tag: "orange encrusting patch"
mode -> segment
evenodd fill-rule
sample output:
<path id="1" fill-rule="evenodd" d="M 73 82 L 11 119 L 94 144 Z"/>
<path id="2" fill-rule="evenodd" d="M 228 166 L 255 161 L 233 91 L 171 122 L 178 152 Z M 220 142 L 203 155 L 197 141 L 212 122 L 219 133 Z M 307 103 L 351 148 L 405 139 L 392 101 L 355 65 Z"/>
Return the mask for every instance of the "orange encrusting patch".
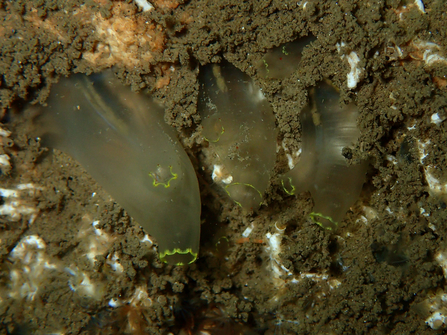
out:
<path id="1" fill-rule="evenodd" d="M 9 31 L 20 30 L 20 25 L 25 25 L 39 39 L 48 43 L 54 40 L 59 43 L 71 44 L 74 34 L 78 31 L 81 37 L 83 29 L 89 32 L 88 37 L 84 37 L 84 51 L 79 52 L 81 58 L 92 66 L 100 69 L 116 65 L 130 70 L 149 66 L 149 62 L 153 60 L 155 53 L 162 53 L 165 48 L 166 36 L 162 26 L 144 16 L 133 4 L 124 2 L 113 2 L 109 16 L 105 17 L 97 10 L 86 5 L 73 7 L 69 10 L 62 10 L 48 11 L 43 17 L 36 8 L 32 8 L 21 16 L 0 11 L 0 17 L 6 24 L 0 27 L 0 37 L 7 37 Z M 164 5 L 174 8 L 179 5 L 173 1 L 167 1 Z M 23 39 L 18 33 L 16 39 Z M 101 4 L 101 0 L 94 1 Z"/>
<path id="2" fill-rule="evenodd" d="M 38 15 L 37 9 L 32 9 L 31 12 L 24 16 L 24 19 L 29 22 L 37 29 L 42 29 L 44 33 L 48 33 L 52 35 L 58 39 L 58 40 L 63 42 L 67 42 L 67 38 L 64 36 L 64 32 L 60 29 L 58 27 L 57 23 L 58 19 L 58 15 L 52 15 L 44 19 Z"/>
<path id="3" fill-rule="evenodd" d="M 249 242 L 259 244 L 264 244 L 265 242 L 264 240 L 260 239 L 251 239 L 247 237 L 243 237 L 236 240 L 237 245 L 238 244 L 241 244 Z"/>
<path id="4" fill-rule="evenodd" d="M 418 66 L 423 66 L 429 69 L 438 64 L 445 66 L 447 63 L 447 59 L 446 52 L 437 44 L 432 42 L 422 41 L 417 39 L 399 47 L 387 47 L 386 50 L 396 51 L 398 55 L 394 59 L 398 59 L 401 66 L 402 66 L 408 71 L 406 64 L 414 63 Z M 432 82 L 440 89 L 446 89 L 447 85 L 447 77 L 440 77 L 432 76 Z"/>
<path id="5" fill-rule="evenodd" d="M 447 78 L 433 77 L 433 81 L 438 88 L 443 89 L 447 89 Z"/>
<path id="6" fill-rule="evenodd" d="M 169 85 L 171 78 L 172 73 L 176 70 L 169 64 L 164 63 L 166 64 L 159 64 L 158 63 L 157 68 L 161 74 L 161 75 L 158 76 L 158 78 L 155 83 L 155 87 L 156 89 L 160 89 Z"/>
<path id="7" fill-rule="evenodd" d="M 152 22 L 148 21 L 142 16 L 137 15 L 132 6 L 126 3 L 116 3 L 112 9 L 112 15 L 108 18 L 103 18 L 100 13 L 95 13 L 92 18 L 92 24 L 95 28 L 95 33 L 98 39 L 98 43 L 92 51 L 84 52 L 83 58 L 89 62 L 99 66 L 104 66 L 121 65 L 130 69 L 149 62 L 153 57 L 152 52 L 161 52 L 165 46 L 166 38 L 162 26 Z"/>
<path id="8" fill-rule="evenodd" d="M 174 9 L 178 7 L 180 3 L 176 0 L 155 0 L 151 1 L 154 6 L 161 9 Z"/>

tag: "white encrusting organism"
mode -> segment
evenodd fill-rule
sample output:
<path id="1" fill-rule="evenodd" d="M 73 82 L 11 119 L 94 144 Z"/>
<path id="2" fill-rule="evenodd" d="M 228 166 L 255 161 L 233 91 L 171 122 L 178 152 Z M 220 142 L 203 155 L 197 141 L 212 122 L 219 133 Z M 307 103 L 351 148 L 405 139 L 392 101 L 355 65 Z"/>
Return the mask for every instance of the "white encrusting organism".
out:
<path id="1" fill-rule="evenodd" d="M 347 75 L 347 86 L 350 90 L 356 88 L 358 84 L 365 69 L 359 66 L 361 60 L 358 55 L 355 51 L 351 51 L 349 54 L 345 54 L 344 51 L 346 44 L 343 42 L 335 44 L 339 53 L 341 53 L 340 57 L 342 60 L 346 58 L 348 62 L 350 67 L 350 71 Z"/>
<path id="2" fill-rule="evenodd" d="M 52 258 L 46 254 L 46 244 L 42 238 L 37 235 L 30 235 L 22 238 L 12 250 L 9 255 L 9 259 L 12 264 L 10 271 L 10 277 L 8 293 L 9 297 L 15 299 L 25 298 L 28 300 L 34 300 L 38 294 L 41 287 L 49 280 L 50 276 L 57 276 L 64 270 L 56 259 Z M 104 289 L 104 283 L 100 281 L 93 282 L 87 273 L 80 271 L 77 265 L 74 263 L 67 267 L 64 271 L 72 276 L 67 283 L 68 287 L 79 295 L 99 300 L 103 297 Z M 117 272 L 122 272 L 122 267 L 117 261 L 114 253 L 105 261 Z M 92 239 L 98 236 L 91 230 L 77 237 L 83 239 L 88 236 L 89 242 L 86 244 L 91 246 Z M 93 254 L 87 254 L 86 257 L 93 257 Z M 82 242 L 79 248 L 83 249 Z"/>
<path id="3" fill-rule="evenodd" d="M 121 265 L 119 261 L 119 255 L 118 257 L 117 253 L 112 253 L 107 256 L 106 262 L 115 272 L 122 273 L 124 270 L 123 266 Z"/>
<path id="4" fill-rule="evenodd" d="M 99 301 L 102 299 L 105 292 L 105 285 L 101 282 L 93 282 L 90 278 L 86 273 L 81 271 L 76 266 L 72 266 L 65 268 L 65 271 L 73 277 L 68 281 L 69 288 L 81 296 L 89 297 Z"/>
<path id="5" fill-rule="evenodd" d="M 0 127 L 0 136 L 3 137 L 9 137 L 11 134 L 11 132 L 7 130 Z"/>
<path id="6" fill-rule="evenodd" d="M 38 214 L 38 210 L 34 203 L 33 199 L 42 188 L 33 184 L 29 183 L 27 184 L 20 184 L 10 189 L 0 188 L 0 195 L 3 199 L 4 203 L 0 207 L 0 215 L 7 216 L 10 221 L 19 221 L 24 216 L 29 217 L 28 221 L 31 225 L 35 220 Z"/>
<path id="7" fill-rule="evenodd" d="M 423 0 L 414 0 L 416 6 L 418 7 L 419 11 L 420 11 L 425 14 L 426 13 L 423 2 L 421 1 Z"/>
<path id="8" fill-rule="evenodd" d="M 427 147 L 431 144 L 431 142 L 430 140 L 426 140 L 425 142 L 418 140 L 417 143 L 420 156 L 419 160 L 421 164 L 424 164 L 424 160 L 428 155 Z"/>
<path id="9" fill-rule="evenodd" d="M 270 269 L 272 278 L 273 285 L 277 288 L 283 288 L 286 283 L 281 277 L 285 275 L 290 276 L 293 274 L 280 262 L 279 256 L 281 251 L 281 243 L 285 229 L 286 228 L 278 228 L 277 223 L 275 225 L 276 231 L 273 233 L 268 232 L 266 235 L 267 243 L 265 250 L 267 252 L 269 260 L 268 268 Z M 278 296 L 274 296 L 273 300 L 278 300 Z"/>
<path id="10" fill-rule="evenodd" d="M 9 271 L 9 278 L 7 296 L 13 299 L 21 299 L 25 298 L 32 301 L 37 297 L 42 286 L 45 286 L 47 281 L 51 281 L 51 277 L 60 277 L 60 273 L 65 272 L 71 276 L 67 283 L 67 287 L 81 296 L 91 298 L 97 300 L 101 300 L 105 291 L 105 283 L 100 280 L 93 281 L 88 273 L 80 270 L 77 262 L 72 262 L 69 266 L 64 269 L 57 259 L 50 257 L 46 252 L 47 246 L 44 240 L 38 235 L 29 235 L 22 238 L 11 251 L 8 258 L 11 264 Z M 100 221 L 95 221 L 89 225 L 88 223 L 89 228 L 82 228 L 77 237 L 81 242 L 79 244 L 75 252 L 84 256 L 90 261 L 93 267 L 97 255 L 105 255 L 112 242 L 117 239 L 98 227 Z M 124 269 L 119 260 L 118 252 L 108 253 L 105 262 L 117 273 L 122 273 Z M 24 184 L 19 188 L 29 190 L 31 186 Z M 2 194 L 16 192 L 9 190 L 6 192 L 2 190 Z M 148 241 L 148 238 L 143 238 L 142 242 Z M 86 221 L 90 220 L 86 214 Z"/>
<path id="11" fill-rule="evenodd" d="M 125 313 L 126 311 L 127 321 L 121 330 L 126 334 L 133 334 L 136 330 L 142 328 L 137 324 L 140 320 L 134 316 L 132 310 L 138 310 L 140 318 L 146 318 L 145 313 L 151 310 L 153 304 L 152 300 L 149 295 L 147 285 L 140 285 L 142 286 L 137 286 L 131 296 L 127 299 L 113 298 L 109 300 L 108 305 L 113 308 L 118 308 L 122 306 L 126 306 Z"/>
<path id="12" fill-rule="evenodd" d="M 351 70 L 347 75 L 347 84 L 348 88 L 352 89 L 355 88 L 360 80 L 360 77 L 365 68 L 359 68 L 360 59 L 357 54 L 353 51 L 346 57 L 351 68 Z"/>
<path id="13" fill-rule="evenodd" d="M 11 164 L 9 155 L 5 153 L 2 147 L 7 143 L 4 139 L 9 137 L 11 134 L 11 132 L 7 130 L 0 127 L 0 172 L 6 173 L 10 171 L 11 169 Z"/>
<path id="14" fill-rule="evenodd" d="M 149 246 L 152 246 L 154 244 L 152 240 L 150 238 L 148 234 L 145 234 L 143 238 L 139 241 L 143 243 L 147 243 L 151 245 Z"/>
<path id="15" fill-rule="evenodd" d="M 102 230 L 96 227 L 99 222 L 95 221 L 93 224 L 94 230 L 94 234 L 87 234 L 87 241 L 88 245 L 86 245 L 87 251 L 84 255 L 91 261 L 92 265 L 95 264 L 96 256 L 105 254 L 115 239 L 114 237 L 106 233 Z M 119 272 L 123 272 L 123 267 L 119 261 L 119 257 L 116 252 L 107 255 L 106 262 L 114 271 Z"/>
<path id="16" fill-rule="evenodd" d="M 153 303 L 152 304 L 152 300 L 149 296 L 147 286 L 138 286 L 135 290 L 133 294 L 127 302 L 134 306 L 151 307 Z"/>
<path id="17" fill-rule="evenodd" d="M 284 293 L 283 289 L 285 289 L 287 284 L 299 284 L 302 280 L 307 279 L 317 282 L 324 282 L 328 285 L 329 289 L 336 289 L 342 284 L 337 278 L 329 279 L 328 275 L 324 273 L 313 273 L 303 272 L 295 274 L 282 264 L 280 257 L 280 253 L 282 252 L 281 244 L 286 227 L 278 227 L 278 223 L 275 223 L 275 233 L 268 232 L 265 236 L 267 240 L 267 244 L 265 248 L 268 258 L 268 262 L 267 269 L 271 276 L 270 278 L 273 285 L 275 294 L 271 297 L 270 302 L 272 303 L 276 303 Z"/>
<path id="18" fill-rule="evenodd" d="M 440 290 L 435 294 L 431 294 L 424 302 L 428 311 L 429 315 L 425 321 L 428 326 L 433 329 L 438 329 L 442 326 L 447 323 L 447 292 Z M 447 280 L 447 251 L 439 251 L 435 256 L 436 261 L 438 262 L 442 269 L 445 277 Z"/>
<path id="19" fill-rule="evenodd" d="M 446 322 L 447 318 L 447 317 L 444 313 L 437 310 L 438 311 L 433 312 L 425 321 L 428 326 L 433 329 L 438 329 Z M 437 306 L 432 306 L 432 308 L 436 309 Z"/>
<path id="20" fill-rule="evenodd" d="M 81 241 L 80 248 L 83 252 L 82 253 L 94 266 L 97 256 L 104 255 L 115 240 L 116 238 L 110 234 L 99 228 L 99 221 L 96 220 L 91 223 L 86 225 L 85 228 L 79 230 L 78 237 Z M 123 272 L 123 266 L 119 263 L 119 259 L 118 254 L 115 253 L 107 255 L 106 259 L 106 263 L 114 270 L 118 272 Z M 91 221 L 87 214 L 84 218 L 87 222 Z"/>
<path id="21" fill-rule="evenodd" d="M 429 154 L 428 148 L 432 141 L 428 140 L 424 142 L 419 140 L 417 141 L 420 158 L 420 162 L 423 166 L 426 181 L 428 185 L 431 194 L 439 196 L 447 194 L 447 182 L 442 181 L 435 177 L 435 172 L 437 168 L 429 164 L 424 164 L 424 160 Z"/>
<path id="22" fill-rule="evenodd" d="M 122 304 L 120 300 L 116 298 L 111 298 L 108 303 L 109 306 L 113 308 L 116 308 L 121 306 Z"/>
<path id="23" fill-rule="evenodd" d="M 447 194 L 447 183 L 442 183 L 439 179 L 435 178 L 433 174 L 434 168 L 430 166 L 424 166 L 425 175 L 427 183 L 431 192 L 441 195 L 442 194 Z"/>
<path id="24" fill-rule="evenodd" d="M 444 276 L 447 280 L 447 251 L 440 251 L 442 252 L 438 252 L 435 256 L 435 258 L 438 262 L 442 269 L 444 274 Z"/>
<path id="25" fill-rule="evenodd" d="M 0 165 L 5 166 L 9 168 L 11 168 L 10 161 L 10 157 L 6 154 L 0 154 Z"/>
<path id="26" fill-rule="evenodd" d="M 221 182 L 228 185 L 229 184 L 231 184 L 233 180 L 233 176 L 229 175 L 224 166 L 222 165 L 217 165 L 217 164 L 213 166 L 213 168 L 212 177 L 213 181 L 218 183 Z"/>
<path id="27" fill-rule="evenodd" d="M 447 58 L 445 57 L 445 53 L 439 45 L 435 43 L 421 40 L 416 38 L 412 43 L 413 46 L 417 48 L 421 52 L 423 52 L 422 56 L 422 60 L 424 61 L 427 66 L 431 66 L 438 62 L 441 63 L 447 64 Z"/>
<path id="28" fill-rule="evenodd" d="M 431 115 L 431 123 L 438 125 L 445 121 L 447 117 L 444 115 L 440 115 L 439 113 L 435 113 Z"/>
<path id="29" fill-rule="evenodd" d="M 431 196 L 440 197 L 447 197 L 447 180 L 443 180 L 435 175 L 439 172 L 437 167 L 430 164 L 425 163 L 425 159 L 430 155 L 430 151 L 431 141 L 428 139 L 424 141 L 417 139 L 417 145 L 419 153 L 419 160 L 421 165 L 422 165 L 426 181 L 428 186 L 428 190 Z M 426 217 L 430 217 L 431 213 L 424 208 L 420 207 L 420 214 Z M 435 232 L 437 228 L 433 222 L 429 222 L 427 226 Z"/>
<path id="30" fill-rule="evenodd" d="M 9 297 L 16 299 L 25 298 L 28 300 L 34 300 L 40 288 L 48 278 L 49 272 L 57 269 L 57 265 L 45 254 L 46 244 L 38 235 L 30 235 L 22 238 L 16 246 L 12 250 L 9 255 L 9 260 L 15 264 L 10 272 Z"/>
<path id="31" fill-rule="evenodd" d="M 254 228 L 254 226 L 252 223 L 251 226 L 246 228 L 243 232 L 242 235 L 245 238 L 249 237 L 251 234 Z"/>
<path id="32" fill-rule="evenodd" d="M 154 7 L 149 1 L 145 0 L 135 0 L 135 3 L 141 8 L 143 12 L 151 11 Z"/>
<path id="33" fill-rule="evenodd" d="M 302 149 L 301 148 L 295 151 L 294 153 L 288 148 L 287 147 L 285 143 L 285 140 L 283 140 L 281 145 L 284 151 L 286 156 L 289 169 L 292 170 L 294 167 L 302 151 Z"/>

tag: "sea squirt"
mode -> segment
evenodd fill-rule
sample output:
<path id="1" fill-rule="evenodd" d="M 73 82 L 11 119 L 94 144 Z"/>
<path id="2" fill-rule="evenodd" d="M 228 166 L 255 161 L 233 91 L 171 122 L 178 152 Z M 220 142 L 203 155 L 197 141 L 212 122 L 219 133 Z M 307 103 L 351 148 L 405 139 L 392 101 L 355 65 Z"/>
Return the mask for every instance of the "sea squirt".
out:
<path id="1" fill-rule="evenodd" d="M 284 79 L 288 77 L 299 68 L 304 48 L 309 46 L 311 42 L 315 41 L 317 39 L 312 35 L 302 37 L 292 42 L 286 43 L 269 50 L 255 66 L 257 69 L 260 76 L 271 79 Z"/>
<path id="2" fill-rule="evenodd" d="M 104 73 L 88 76 L 77 74 L 64 78 L 51 88 L 51 93 L 37 120 L 37 128 L 36 135 L 41 137 L 44 146 L 58 149 L 68 154 L 78 161 L 95 180 L 158 242 L 160 259 L 166 263 L 179 265 L 193 262 L 198 256 L 200 233 L 200 215 L 201 209 L 199 188 L 196 175 L 190 160 L 176 138 L 175 132 L 164 121 L 164 109 L 148 95 L 135 93 L 118 82 L 110 69 Z"/>
<path id="3" fill-rule="evenodd" d="M 269 102 L 250 77 L 226 61 L 219 64 L 210 64 L 201 69 L 199 79 L 201 84 L 198 105 L 198 109 L 201 116 L 203 129 L 202 134 L 209 143 L 209 147 L 213 152 L 212 164 L 214 165 L 213 180 L 221 185 L 235 202 L 245 209 L 250 210 L 257 210 L 263 199 L 263 194 L 267 187 L 273 167 L 276 161 L 276 153 L 277 131 L 274 114 Z"/>
<path id="4" fill-rule="evenodd" d="M 294 168 L 283 176 L 283 183 L 288 193 L 295 194 L 306 191 L 310 191 L 314 202 L 314 206 L 311 217 L 315 222 L 328 229 L 335 228 L 344 217 L 349 209 L 359 197 L 364 183 L 367 166 L 367 162 L 360 162 L 356 164 L 349 164 L 343 153 L 344 149 L 354 146 L 360 134 L 357 124 L 358 108 L 353 104 L 340 106 L 338 93 L 333 86 L 325 82 L 322 82 L 310 91 L 310 101 L 301 113 L 302 135 L 302 152 L 299 161 Z"/>

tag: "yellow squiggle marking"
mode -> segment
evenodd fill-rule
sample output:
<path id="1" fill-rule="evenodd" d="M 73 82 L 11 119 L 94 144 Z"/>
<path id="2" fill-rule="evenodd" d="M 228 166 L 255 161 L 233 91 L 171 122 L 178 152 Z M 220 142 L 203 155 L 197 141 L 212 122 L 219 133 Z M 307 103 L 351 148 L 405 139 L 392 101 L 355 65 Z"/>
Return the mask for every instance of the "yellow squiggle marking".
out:
<path id="1" fill-rule="evenodd" d="M 327 216 L 324 215 L 320 213 L 313 212 L 309 214 L 309 215 L 313 222 L 317 224 L 321 227 L 328 230 L 333 230 L 333 228 L 332 227 L 323 225 L 322 223 L 317 220 L 317 218 L 322 218 L 327 220 L 333 224 L 336 228 L 338 225 L 338 223 L 334 221 L 331 217 Z"/>
<path id="2" fill-rule="evenodd" d="M 169 166 L 170 172 L 172 176 L 167 182 L 167 183 L 158 182 L 157 179 L 158 179 L 158 175 L 156 173 L 152 172 L 149 173 L 149 176 L 153 178 L 153 186 L 155 187 L 159 187 L 157 186 L 162 185 L 166 188 L 169 188 L 172 180 L 176 180 L 178 178 L 178 174 L 174 173 L 172 170 L 172 166 Z"/>
<path id="3" fill-rule="evenodd" d="M 321 213 L 312 212 L 309 215 L 312 221 L 317 224 L 321 227 L 328 230 L 333 230 L 333 228 L 329 226 L 326 226 L 318 220 L 318 218 L 322 218 L 327 220 L 333 224 L 335 228 L 338 226 L 338 222 L 335 222 L 330 216 L 326 216 Z M 292 178 L 288 177 L 289 182 L 292 190 L 288 190 L 284 182 L 284 180 L 281 180 L 281 183 L 284 190 L 288 195 L 294 195 L 295 193 L 295 188 L 292 183 Z"/>
<path id="4" fill-rule="evenodd" d="M 232 183 L 226 186 L 225 185 L 225 190 L 228 195 L 232 198 L 235 203 L 241 207 L 244 207 L 238 201 L 234 200 L 230 193 L 229 193 L 228 189 L 230 186 L 241 185 L 245 186 L 250 187 L 258 192 L 262 200 L 263 196 L 262 193 L 252 185 L 250 184 L 243 183 L 237 182 L 233 183 Z M 260 204 L 263 202 L 261 201 L 259 204 Z"/>
<path id="5" fill-rule="evenodd" d="M 267 72 L 267 77 L 268 75 L 268 74 L 270 70 L 269 71 L 269 66 L 266 60 L 264 59 L 262 59 L 262 60 Z"/>
<path id="6" fill-rule="evenodd" d="M 215 140 L 211 140 L 205 137 L 203 138 L 207 141 L 213 143 L 217 143 L 220 139 L 220 137 L 224 134 L 225 130 L 223 126 L 220 128 L 222 129 L 220 134 L 219 134 L 217 139 Z"/>
<path id="7" fill-rule="evenodd" d="M 295 193 L 295 187 L 292 183 L 292 178 L 288 177 L 291 188 L 292 188 L 290 192 L 286 187 L 284 183 L 284 180 L 281 180 L 281 183 L 285 192 L 289 195 L 294 195 Z"/>
<path id="8" fill-rule="evenodd" d="M 187 264 L 191 264 L 196 261 L 198 257 L 198 253 L 194 253 L 191 248 L 187 248 L 186 250 L 182 250 L 178 248 L 174 248 L 173 250 L 167 250 L 159 254 L 160 260 L 165 263 L 168 263 L 166 259 L 164 258 L 167 256 L 171 256 L 177 254 L 183 255 L 190 254 L 194 258 Z M 181 262 L 180 262 L 175 264 L 175 265 L 180 266 L 185 264 Z"/>

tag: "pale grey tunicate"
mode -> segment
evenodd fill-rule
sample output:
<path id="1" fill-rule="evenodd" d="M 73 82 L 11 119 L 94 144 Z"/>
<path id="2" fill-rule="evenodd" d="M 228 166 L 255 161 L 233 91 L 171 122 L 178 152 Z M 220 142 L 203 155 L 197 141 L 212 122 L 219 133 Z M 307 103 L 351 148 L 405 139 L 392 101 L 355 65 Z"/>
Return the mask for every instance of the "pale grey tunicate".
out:
<path id="1" fill-rule="evenodd" d="M 110 70 L 101 74 L 88 76 L 77 74 L 61 80 L 51 88 L 51 93 L 38 121 L 39 128 L 36 134 L 43 137 L 43 145 L 59 149 L 76 159 L 109 194 L 158 242 L 160 259 L 171 264 L 184 264 L 193 262 L 197 257 L 199 248 L 201 203 L 197 178 L 188 156 L 178 141 L 174 132 L 164 121 L 163 108 L 147 95 L 135 93 L 120 83 Z"/>
<path id="2" fill-rule="evenodd" d="M 263 199 L 263 194 L 267 187 L 276 159 L 276 151 L 277 131 L 272 107 L 263 94 L 250 77 L 226 61 L 221 64 L 211 64 L 201 69 L 199 78 L 201 85 L 198 105 L 198 109 L 202 118 L 203 134 L 213 152 L 211 160 L 214 168 L 213 173 L 213 180 L 221 185 L 235 202 L 244 208 L 250 210 L 257 210 Z"/>
<path id="3" fill-rule="evenodd" d="M 299 161 L 294 168 L 283 176 L 283 181 L 287 192 L 295 194 L 309 190 L 315 203 L 311 216 L 315 222 L 326 228 L 333 228 L 342 220 L 348 210 L 359 197 L 365 178 L 367 163 L 363 162 L 349 165 L 347 160 L 343 155 L 343 149 L 353 147 L 357 141 L 360 134 L 357 124 L 358 108 L 352 104 L 342 107 L 339 103 L 339 95 L 333 86 L 325 82 L 321 82 L 317 87 L 310 91 L 310 102 L 301 113 L 302 133 L 302 151 Z"/>

